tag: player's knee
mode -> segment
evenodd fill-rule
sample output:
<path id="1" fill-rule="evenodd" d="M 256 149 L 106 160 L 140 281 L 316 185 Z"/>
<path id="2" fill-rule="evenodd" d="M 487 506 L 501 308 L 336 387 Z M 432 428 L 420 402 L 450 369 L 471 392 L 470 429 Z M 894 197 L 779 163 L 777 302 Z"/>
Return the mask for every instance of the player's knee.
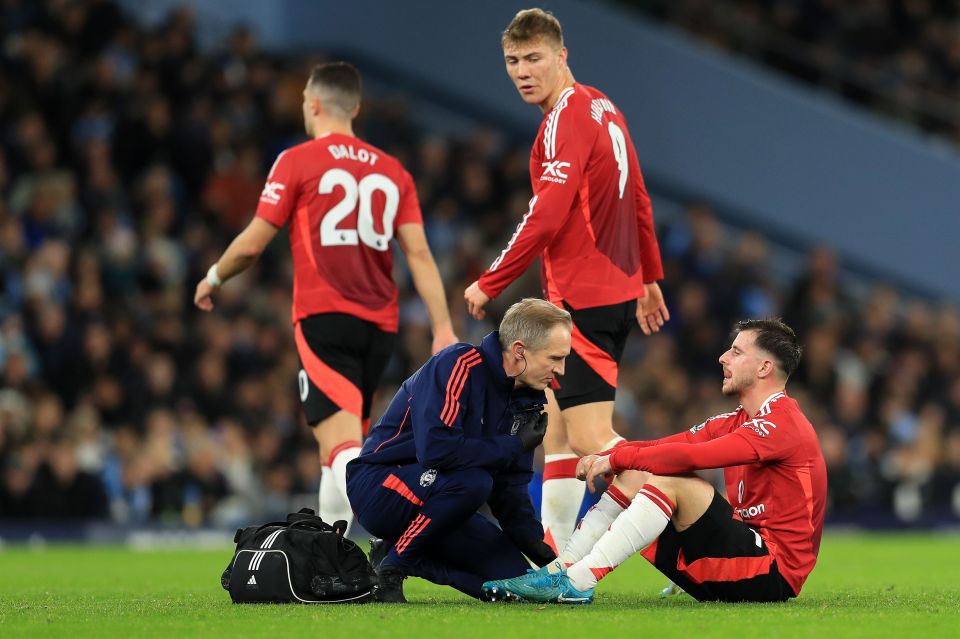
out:
<path id="1" fill-rule="evenodd" d="M 715 491 L 710 483 L 696 475 L 674 476 L 666 476 L 650 475 L 647 483 L 659 489 L 673 501 L 679 508 L 684 504 L 709 504 Z"/>
<path id="2" fill-rule="evenodd" d="M 648 483 L 653 476 L 651 473 L 644 471 L 630 470 L 619 473 L 612 484 L 625 495 L 632 500 L 642 486 Z"/>

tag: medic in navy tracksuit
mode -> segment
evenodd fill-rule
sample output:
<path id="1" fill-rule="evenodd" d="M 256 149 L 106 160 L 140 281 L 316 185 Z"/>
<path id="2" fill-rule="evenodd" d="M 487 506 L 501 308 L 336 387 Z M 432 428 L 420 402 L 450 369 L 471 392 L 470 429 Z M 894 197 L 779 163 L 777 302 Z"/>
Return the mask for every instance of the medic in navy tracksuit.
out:
<path id="1" fill-rule="evenodd" d="M 381 570 L 388 567 L 441 584 L 450 585 L 471 596 L 480 597 L 482 582 L 522 574 L 529 566 L 522 553 L 543 564 L 553 558 L 544 555 L 543 532 L 527 491 L 532 474 L 532 452 L 523 453 L 520 439 L 510 432 L 519 421 L 539 416 L 546 402 L 545 392 L 526 387 L 515 388 L 515 379 L 506 375 L 497 331 L 486 335 L 479 347 L 462 343 L 448 347 L 435 355 L 403 383 L 386 411 L 370 433 L 358 458 L 347 466 L 347 494 L 359 521 L 370 533 L 396 542 L 380 565 Z M 476 512 L 486 502 L 503 530 Z"/>

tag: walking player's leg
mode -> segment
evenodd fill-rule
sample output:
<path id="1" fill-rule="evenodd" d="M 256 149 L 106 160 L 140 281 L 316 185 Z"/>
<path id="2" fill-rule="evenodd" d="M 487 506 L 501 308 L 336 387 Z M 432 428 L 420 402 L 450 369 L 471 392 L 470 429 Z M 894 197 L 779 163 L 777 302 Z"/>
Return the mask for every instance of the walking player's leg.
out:
<path id="1" fill-rule="evenodd" d="M 543 442 L 544 456 L 544 464 L 541 505 L 541 520 L 545 533 L 545 542 L 558 551 L 564 547 L 576 524 L 584 492 L 584 485 L 576 477 L 575 471 L 579 457 L 569 445 L 565 423 L 553 392 L 547 389 L 548 402 L 546 408 L 548 415 L 548 428 Z"/>

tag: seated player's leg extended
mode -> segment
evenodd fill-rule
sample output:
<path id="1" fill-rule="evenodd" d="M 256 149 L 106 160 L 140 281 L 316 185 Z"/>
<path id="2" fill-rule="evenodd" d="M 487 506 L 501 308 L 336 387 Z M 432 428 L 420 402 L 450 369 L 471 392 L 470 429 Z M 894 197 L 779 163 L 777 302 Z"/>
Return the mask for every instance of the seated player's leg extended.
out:
<path id="1" fill-rule="evenodd" d="M 778 572 L 776 560 L 760 535 L 743 522 L 734 518 L 730 505 L 708 483 L 696 476 L 656 476 L 629 470 L 615 480 L 612 490 L 621 487 L 630 494 L 640 485 L 628 507 L 619 514 L 584 557 L 567 568 L 565 575 L 554 580 L 557 584 L 556 593 L 571 592 L 591 598 L 596 583 L 633 554 L 639 552 L 678 585 L 699 600 L 740 601 L 782 601 L 795 595 Z M 576 547 L 582 530 L 596 528 L 591 520 L 599 517 L 591 512 L 571 541 L 571 547 Z M 547 600 L 551 593 L 539 591 L 535 594 Z"/>

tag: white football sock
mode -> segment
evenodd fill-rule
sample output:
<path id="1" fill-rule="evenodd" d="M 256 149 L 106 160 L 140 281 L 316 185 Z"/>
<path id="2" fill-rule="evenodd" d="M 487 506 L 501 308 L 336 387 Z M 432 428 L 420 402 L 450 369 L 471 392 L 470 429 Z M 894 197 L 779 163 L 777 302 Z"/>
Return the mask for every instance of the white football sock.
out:
<path id="1" fill-rule="evenodd" d="M 544 471 L 542 488 L 541 519 L 545 533 L 545 540 L 558 551 L 564 548 L 574 529 L 583 499 L 585 484 L 576 478 L 576 466 L 579 458 L 574 453 L 545 455 Z"/>
<path id="2" fill-rule="evenodd" d="M 323 521 L 331 525 L 338 520 L 345 520 L 349 524 L 352 519 L 352 510 L 347 499 L 345 499 L 338 486 L 332 469 L 328 466 L 322 466 L 319 493 L 319 508 L 318 512 Z"/>
<path id="3" fill-rule="evenodd" d="M 565 547 L 560 553 L 558 558 L 564 566 L 571 566 L 589 554 L 598 540 L 606 533 L 615 520 L 630 504 L 629 498 L 615 486 L 610 486 L 600 499 L 585 515 L 577 526 Z"/>
<path id="4" fill-rule="evenodd" d="M 656 539 L 670 522 L 675 508 L 674 504 L 657 488 L 646 483 L 640 490 L 628 508 L 616 518 L 608 531 L 602 535 L 588 555 L 568 569 L 567 573 L 574 587 L 580 590 L 588 590 L 596 586 L 599 580 L 634 554 L 640 551 Z"/>
<path id="5" fill-rule="evenodd" d="M 346 442 L 335 448 L 330 457 L 330 467 L 336 480 L 336 484 L 348 506 L 349 500 L 346 489 L 346 467 L 347 463 L 358 457 L 361 450 L 360 442 L 354 441 Z"/>

